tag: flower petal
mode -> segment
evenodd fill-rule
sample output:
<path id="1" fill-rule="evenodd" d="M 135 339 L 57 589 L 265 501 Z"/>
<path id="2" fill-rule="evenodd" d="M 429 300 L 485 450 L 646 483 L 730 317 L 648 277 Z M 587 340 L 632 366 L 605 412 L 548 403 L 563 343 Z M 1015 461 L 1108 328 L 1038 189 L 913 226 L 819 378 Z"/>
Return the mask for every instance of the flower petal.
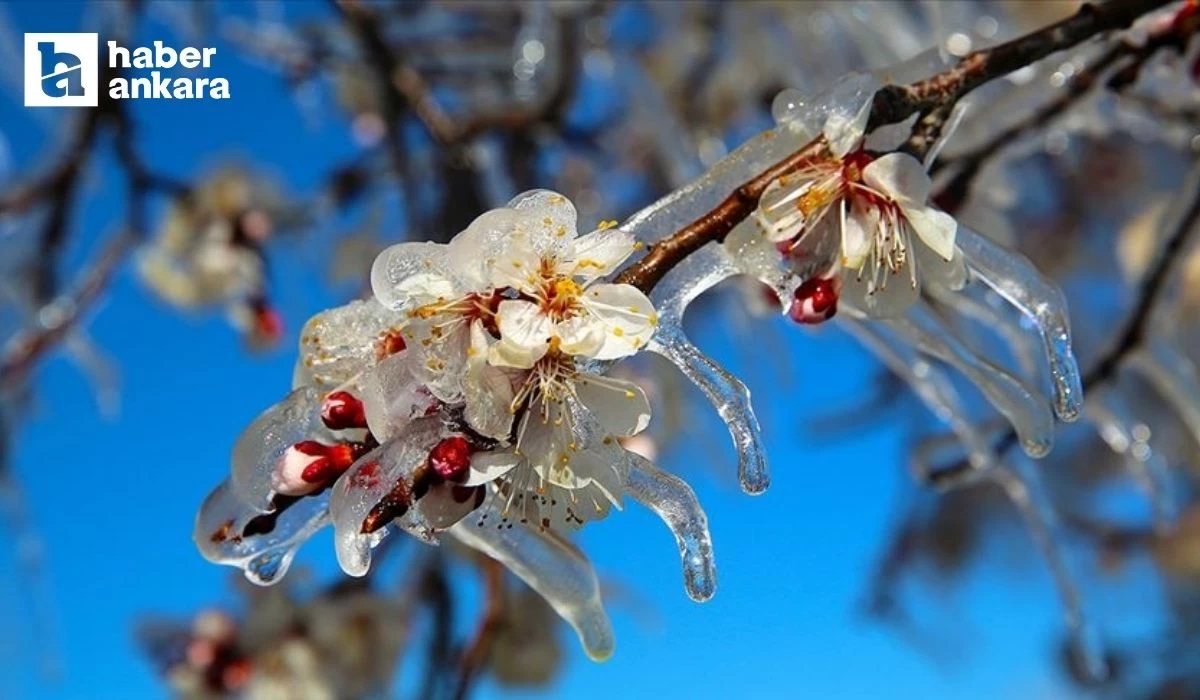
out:
<path id="1" fill-rule="evenodd" d="M 361 397 L 368 426 L 376 440 L 385 441 L 406 430 L 412 421 L 425 415 L 436 403 L 426 387 L 413 373 L 412 366 L 416 358 L 409 350 L 386 357 L 364 374 L 359 382 Z"/>
<path id="2" fill-rule="evenodd" d="M 643 431 L 649 423 L 651 415 L 650 404 L 643 390 L 635 383 L 615 378 L 586 374 L 578 376 L 575 383 L 578 398 L 609 434 L 620 437 L 630 437 Z"/>
<path id="3" fill-rule="evenodd" d="M 239 436 L 232 451 L 232 465 L 229 489 L 248 506 L 259 512 L 270 512 L 274 477 L 280 460 L 291 446 L 299 442 L 329 435 L 320 420 L 320 410 L 323 393 L 315 387 L 310 386 L 298 389 L 257 417 Z"/>
<path id="4" fill-rule="evenodd" d="M 515 232 L 525 219 L 523 215 L 509 208 L 498 208 L 486 212 L 477 217 L 468 227 L 454 237 L 446 246 L 446 259 L 448 267 L 473 291 L 480 291 L 490 286 L 492 271 L 509 247 Z"/>
<path id="5" fill-rule="evenodd" d="M 946 261 L 951 261 L 954 257 L 957 222 L 951 215 L 932 207 L 910 208 L 903 209 L 905 217 L 921 241 Z"/>
<path id="6" fill-rule="evenodd" d="M 507 206 L 525 215 L 526 221 L 518 235 L 523 236 L 535 252 L 542 257 L 562 257 L 570 243 L 576 237 L 577 215 L 575 207 L 565 195 L 545 189 L 538 189 L 525 192 L 514 197 Z"/>
<path id="7" fill-rule="evenodd" d="M 372 290 L 377 300 L 386 307 L 398 311 L 405 311 L 421 305 L 458 296 L 456 285 L 449 270 L 445 246 L 426 242 L 408 242 L 394 245 L 381 252 L 372 265 L 371 276 Z"/>
<path id="8" fill-rule="evenodd" d="M 512 380 L 504 369 L 492 366 L 487 361 L 490 341 L 481 321 L 475 320 L 470 329 L 471 340 L 468 355 L 466 376 L 463 383 L 465 404 L 464 418 L 475 431 L 487 437 L 499 440 L 508 440 L 513 420 L 512 404 L 515 393 Z"/>
<path id="9" fill-rule="evenodd" d="M 610 228 L 595 231 L 573 240 L 568 246 L 564 257 L 560 261 L 556 271 L 565 276 L 574 276 L 589 281 L 606 275 L 613 271 L 635 250 L 636 240 L 632 234 L 617 228 Z"/>
<path id="10" fill-rule="evenodd" d="M 581 305 L 605 330 L 604 343 L 591 357 L 602 360 L 615 359 L 632 355 L 645 346 L 652 336 L 659 320 L 651 302 L 639 289 L 627 284 L 599 284 L 588 288 L 580 298 Z"/>
<path id="11" fill-rule="evenodd" d="M 322 389 L 333 389 L 351 381 L 377 360 L 381 334 L 398 331 L 405 321 L 403 315 L 386 308 L 373 298 L 363 301 L 358 300 L 317 314 L 307 321 L 300 334 L 298 363 L 305 369 L 305 378 Z"/>
<path id="12" fill-rule="evenodd" d="M 546 352 L 555 329 L 550 318 L 544 314 L 537 304 L 524 300 L 505 300 L 498 306 L 496 318 L 501 337 L 500 342 L 493 345 L 489 352 L 489 362 L 494 365 L 527 369 L 533 366 Z"/>
<path id="13" fill-rule="evenodd" d="M 923 207 L 927 203 L 932 187 L 932 182 L 919 160 L 906 153 L 895 152 L 879 157 L 863 168 L 862 175 L 864 183 L 893 199 L 899 204 L 906 207 Z"/>
<path id="14" fill-rule="evenodd" d="M 581 314 L 559 322 L 555 327 L 556 334 L 560 341 L 560 350 L 570 355 L 588 357 L 592 357 L 598 352 L 605 342 L 606 327 L 589 314 Z"/>
<path id="15" fill-rule="evenodd" d="M 470 471 L 466 480 L 462 485 L 467 486 L 474 486 L 490 482 L 508 473 L 522 462 L 523 458 L 511 450 L 495 450 L 488 452 L 478 452 L 472 455 Z"/>
<path id="16" fill-rule="evenodd" d="M 847 211 L 843 220 L 842 237 L 841 264 L 847 269 L 857 271 L 861 269 L 871 251 L 879 221 L 877 210 L 872 207 L 865 209 L 854 205 Z"/>

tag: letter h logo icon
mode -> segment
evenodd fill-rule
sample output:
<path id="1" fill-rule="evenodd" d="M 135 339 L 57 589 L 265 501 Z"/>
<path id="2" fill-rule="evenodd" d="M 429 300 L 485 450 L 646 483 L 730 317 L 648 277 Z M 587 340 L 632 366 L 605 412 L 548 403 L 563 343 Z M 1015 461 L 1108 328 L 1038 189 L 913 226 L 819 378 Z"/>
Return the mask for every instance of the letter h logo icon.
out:
<path id="1" fill-rule="evenodd" d="M 95 107 L 98 103 L 98 38 L 96 33 L 26 33 L 24 45 L 24 86 L 26 106 L 40 106 Z"/>

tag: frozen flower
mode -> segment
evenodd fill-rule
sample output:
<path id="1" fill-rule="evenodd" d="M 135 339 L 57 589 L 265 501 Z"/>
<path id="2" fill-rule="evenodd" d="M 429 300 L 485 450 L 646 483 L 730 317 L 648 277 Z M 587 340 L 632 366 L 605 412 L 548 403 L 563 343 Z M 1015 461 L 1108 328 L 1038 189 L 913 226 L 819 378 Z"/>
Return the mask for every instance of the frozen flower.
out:
<path id="1" fill-rule="evenodd" d="M 590 655 L 600 659 L 612 652 L 611 632 L 591 565 L 561 539 L 563 533 L 605 515 L 627 495 L 656 511 L 677 535 L 689 595 L 700 601 L 713 595 L 714 575 L 706 520 L 689 486 L 619 445 L 648 426 L 650 403 L 636 384 L 606 376 L 607 362 L 632 355 L 648 344 L 657 321 L 652 303 L 634 287 L 600 282 L 636 248 L 628 233 L 608 228 L 577 238 L 574 207 L 562 195 L 536 190 L 478 218 L 447 245 L 408 243 L 385 249 L 372 268 L 373 299 L 326 311 L 312 318 L 302 331 L 293 392 L 250 425 L 235 446 L 232 478 L 212 493 L 197 519 L 195 538 L 206 558 L 242 567 L 253 582 L 268 585 L 283 576 L 300 544 L 320 528 L 332 523 L 338 561 L 347 574 L 365 575 L 374 549 L 391 527 L 432 543 L 446 533 L 507 564 L 574 626 Z"/>
<path id="2" fill-rule="evenodd" d="M 773 183 L 764 194 L 754 217 L 763 235 L 783 256 L 809 255 L 820 248 L 832 257 L 824 278 L 839 276 L 848 293 L 861 302 L 855 305 L 885 315 L 900 311 L 915 300 L 919 288 L 918 269 L 940 281 L 961 275 L 962 255 L 956 255 L 955 239 L 957 225 L 953 217 L 928 205 L 932 183 L 919 161 L 904 152 L 876 156 L 860 148 L 839 156 L 826 147 L 806 167 Z M 806 290 L 798 290 L 795 305 L 824 307 L 818 311 L 809 310 L 801 314 L 805 319 L 819 319 L 833 305 L 813 298 Z M 829 287 L 811 290 L 813 295 L 828 296 Z M 875 300 L 876 294 L 892 295 L 894 302 Z"/>

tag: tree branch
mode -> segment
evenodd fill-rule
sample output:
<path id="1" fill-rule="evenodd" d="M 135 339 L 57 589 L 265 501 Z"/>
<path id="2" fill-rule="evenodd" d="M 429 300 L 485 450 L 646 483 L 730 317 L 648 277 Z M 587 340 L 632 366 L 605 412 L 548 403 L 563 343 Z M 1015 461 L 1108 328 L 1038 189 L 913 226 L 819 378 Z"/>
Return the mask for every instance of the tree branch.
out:
<path id="1" fill-rule="evenodd" d="M 947 112 L 962 96 L 990 81 L 1033 63 L 1053 53 L 1070 48 L 1105 31 L 1126 27 L 1142 15 L 1168 4 L 1172 0 L 1116 0 L 1098 6 L 1086 4 L 1072 17 L 1004 44 L 971 53 L 949 70 L 905 86 L 887 85 L 874 95 L 867 130 L 902 121 L 915 113 Z M 722 241 L 734 227 L 752 214 L 767 187 L 778 178 L 795 172 L 826 148 L 823 138 L 819 137 L 739 187 L 713 209 L 670 236 L 652 245 L 648 254 L 617 275 L 616 282 L 631 284 L 648 293 L 670 269 L 708 243 Z"/>

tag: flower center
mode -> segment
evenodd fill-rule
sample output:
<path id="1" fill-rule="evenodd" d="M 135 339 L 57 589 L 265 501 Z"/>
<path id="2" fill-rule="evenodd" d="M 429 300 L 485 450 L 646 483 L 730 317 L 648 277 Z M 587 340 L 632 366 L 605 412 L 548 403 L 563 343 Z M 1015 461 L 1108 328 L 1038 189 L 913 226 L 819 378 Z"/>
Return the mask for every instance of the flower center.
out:
<path id="1" fill-rule="evenodd" d="M 574 316 L 580 308 L 578 300 L 583 291 L 583 286 L 568 277 L 556 277 L 546 280 L 542 293 L 541 307 L 547 315 L 556 320 L 563 320 Z"/>

